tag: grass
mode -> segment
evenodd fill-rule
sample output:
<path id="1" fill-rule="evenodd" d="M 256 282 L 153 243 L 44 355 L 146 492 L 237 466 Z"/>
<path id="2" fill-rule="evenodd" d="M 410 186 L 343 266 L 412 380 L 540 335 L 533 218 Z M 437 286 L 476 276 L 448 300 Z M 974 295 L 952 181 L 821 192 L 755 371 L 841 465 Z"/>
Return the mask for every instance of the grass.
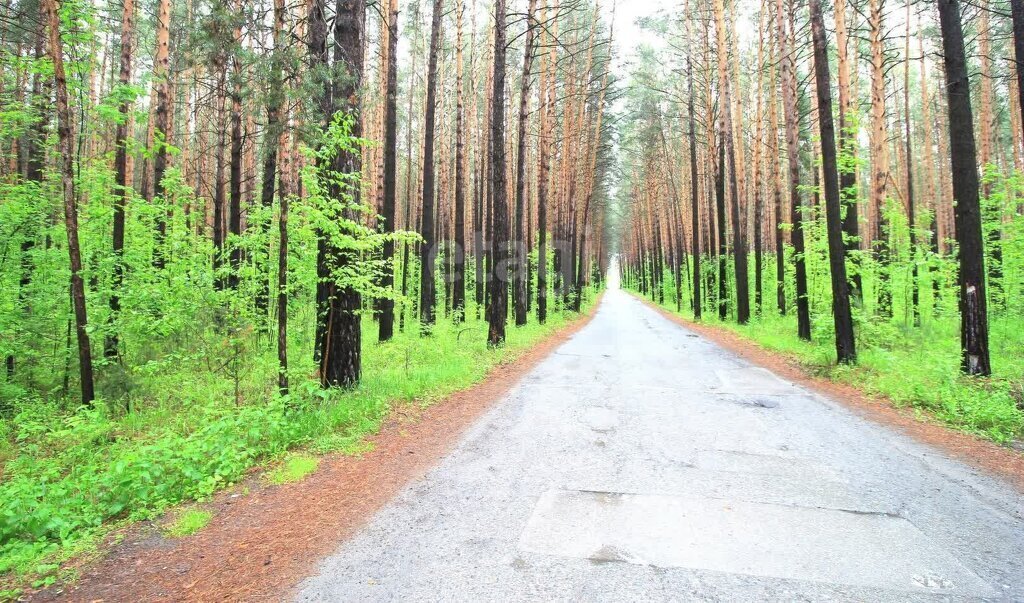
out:
<path id="1" fill-rule="evenodd" d="M 165 535 L 174 538 L 181 538 L 194 534 L 209 524 L 213 516 L 212 512 L 202 509 L 186 509 L 178 513 L 174 521 L 167 525 L 163 531 Z"/>
<path id="2" fill-rule="evenodd" d="M 319 465 L 319 459 L 310 455 L 298 454 L 289 457 L 282 463 L 266 474 L 265 478 L 266 482 L 272 485 L 280 485 L 299 481 L 316 470 Z"/>
<path id="3" fill-rule="evenodd" d="M 796 320 L 794 315 L 783 316 L 767 311 L 746 325 L 721 320 L 707 311 L 701 323 L 731 331 L 771 351 L 781 353 L 796 361 L 809 373 L 853 386 L 869 394 L 887 397 L 897 406 L 914 408 L 927 413 L 949 426 L 1005 444 L 1024 438 L 1024 332 L 1013 318 L 990 316 L 990 343 L 995 375 L 988 378 L 966 377 L 959 372 L 959 317 L 949 315 L 926 319 L 919 328 L 897 322 L 858 317 L 856 326 L 858 361 L 855 366 L 837 366 L 831 315 L 812 316 L 812 342 L 803 341 L 796 336 Z M 664 308 L 691 321 L 692 313 L 686 308 L 679 313 L 668 299 Z"/>
<path id="4" fill-rule="evenodd" d="M 235 342 L 216 332 L 198 332 L 180 352 L 153 356 L 123 379 L 128 394 L 112 402 L 101 402 L 93 409 L 68 409 L 62 400 L 35 397 L 14 403 L 13 419 L 0 421 L 6 460 L 0 480 L 0 590 L 16 588 L 59 575 L 60 567 L 81 549 L 93 549 L 103 535 L 139 520 L 159 518 L 166 511 L 189 502 L 206 500 L 219 490 L 237 483 L 250 469 L 300 448 L 313 455 L 334 451 L 357 454 L 366 450 L 365 437 L 376 432 L 393 406 L 407 404 L 426 406 L 482 380 L 494 366 L 511 361 L 578 315 L 552 311 L 546 325 L 509 326 L 506 345 L 496 349 L 486 347 L 486 322 L 475 318 L 471 307 L 469 321 L 458 325 L 441 318 L 429 337 L 419 337 L 415 321 L 385 345 L 376 343 L 376 325 L 369 316 L 364 319 L 362 380 L 356 388 L 323 390 L 308 376 L 314 373 L 308 346 L 292 345 L 292 394 L 280 398 L 275 391 L 276 355 L 257 335 Z M 316 459 L 308 455 L 291 455 L 268 479 L 283 482 L 299 479 L 316 468 Z M 312 342 L 302 331 L 294 331 L 292 342 Z"/>

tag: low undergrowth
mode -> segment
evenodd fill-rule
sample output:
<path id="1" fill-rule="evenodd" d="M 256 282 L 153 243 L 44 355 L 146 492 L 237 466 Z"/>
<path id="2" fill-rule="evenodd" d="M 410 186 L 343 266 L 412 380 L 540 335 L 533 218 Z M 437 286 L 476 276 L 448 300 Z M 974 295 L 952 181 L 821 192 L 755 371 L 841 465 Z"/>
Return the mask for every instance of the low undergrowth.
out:
<path id="1" fill-rule="evenodd" d="M 483 379 L 494 366 L 510 361 L 578 315 L 570 312 L 552 312 L 546 325 L 509 326 L 506 346 L 489 350 L 485 344 L 487 323 L 473 317 L 459 326 L 441 318 L 429 337 L 419 337 L 416 322 L 386 344 L 376 344 L 376 323 L 364 319 L 363 379 L 356 389 L 321 390 L 312 378 L 309 360 L 293 372 L 291 396 L 281 397 L 274 390 L 275 355 L 269 349 L 237 363 L 234 371 L 207 370 L 204 358 L 155 358 L 132 374 L 135 385 L 117 402 L 100 402 L 93 408 L 66 409 L 66 400 L 35 395 L 14 401 L 10 417 L 0 422 L 0 595 L 14 596 L 20 586 L 43 586 L 54 581 L 63 562 L 84 550 L 95 549 L 99 539 L 114 527 L 157 517 L 175 505 L 208 499 L 212 494 L 235 483 L 259 465 L 279 458 L 285 461 L 267 476 L 272 484 L 298 480 L 317 467 L 315 457 L 286 454 L 300 447 L 314 453 L 359 451 L 366 436 L 377 431 L 392 404 L 427 405 Z M 200 528 L 210 519 L 187 511 L 171 526 L 177 536 Z M 294 349 L 291 358 L 309 358 L 309 349 Z"/>
<path id="2" fill-rule="evenodd" d="M 305 477 L 315 471 L 319 465 L 319 459 L 310 455 L 302 454 L 298 454 L 289 457 L 278 466 L 267 473 L 265 477 L 266 482 L 272 485 L 278 485 L 300 481 Z"/>
<path id="3" fill-rule="evenodd" d="M 185 509 L 180 512 L 174 520 L 164 529 L 164 533 L 168 536 L 175 538 L 180 538 L 191 535 L 200 530 L 208 524 L 213 516 L 213 512 L 202 509 Z"/>

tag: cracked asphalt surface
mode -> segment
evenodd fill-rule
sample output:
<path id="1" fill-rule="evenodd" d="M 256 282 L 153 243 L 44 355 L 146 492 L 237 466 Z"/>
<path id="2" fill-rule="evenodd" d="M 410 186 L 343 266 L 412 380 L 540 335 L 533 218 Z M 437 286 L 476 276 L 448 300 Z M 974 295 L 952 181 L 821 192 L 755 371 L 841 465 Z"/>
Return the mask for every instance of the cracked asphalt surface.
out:
<path id="1" fill-rule="evenodd" d="M 299 601 L 547 601 L 802 600 L 873 601 L 1024 600 L 1024 506 L 1019 491 L 887 428 L 868 422 L 833 401 L 781 379 L 674 324 L 623 291 L 608 290 L 592 322 L 539 365 L 470 429 L 453 451 L 422 479 L 415 481 L 300 584 Z"/>

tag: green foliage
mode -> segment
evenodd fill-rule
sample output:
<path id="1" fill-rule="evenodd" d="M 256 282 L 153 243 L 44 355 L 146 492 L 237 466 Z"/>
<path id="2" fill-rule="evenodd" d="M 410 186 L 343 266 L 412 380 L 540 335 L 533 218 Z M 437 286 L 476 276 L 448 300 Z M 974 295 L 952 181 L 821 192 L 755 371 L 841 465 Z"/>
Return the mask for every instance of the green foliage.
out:
<path id="1" fill-rule="evenodd" d="M 266 476 L 266 481 L 271 484 L 278 485 L 299 481 L 316 470 L 319 465 L 319 459 L 311 455 L 296 455 L 290 456 L 282 463 L 269 472 Z"/>
<path id="2" fill-rule="evenodd" d="M 176 538 L 180 538 L 191 535 L 205 527 L 213 517 L 213 513 L 207 510 L 201 509 L 185 509 L 178 513 L 173 522 L 165 527 L 164 532 L 168 536 Z"/>
<path id="3" fill-rule="evenodd" d="M 196 357 L 178 353 L 173 359 L 153 360 L 132 376 L 136 383 L 124 406 L 103 404 L 66 413 L 62 399 L 46 399 L 30 394 L 14 401 L 13 419 L 0 423 L 8 432 L 10 460 L 6 463 L 0 489 L 0 572 L 33 575 L 40 571 L 40 562 L 104 531 L 112 521 L 151 518 L 182 502 L 205 499 L 224 487 L 238 482 L 251 467 L 302 445 L 321 452 L 337 449 L 358 453 L 364 436 L 377 430 L 390 407 L 396 404 L 428 404 L 482 379 L 492 367 L 510 359 L 570 319 L 573 314 L 554 312 L 547 323 L 509 330 L 508 347 L 492 350 L 485 346 L 486 321 L 473 319 L 472 307 L 466 324 L 440 321 L 431 338 L 420 338 L 413 328 L 385 344 L 366 345 L 364 352 L 365 379 L 353 390 L 321 390 L 314 379 L 300 379 L 289 398 L 273 396 L 274 354 L 254 333 L 236 336 L 237 344 L 245 353 L 247 369 L 238 379 L 215 364 L 207 364 L 202 347 Z M 309 471 L 310 457 L 293 457 L 280 475 L 283 482 Z M 226 353 L 214 335 L 199 340 L 214 356 Z M 366 316 L 364 340 L 371 341 L 377 326 Z M 309 349 L 297 345 L 293 351 L 300 359 Z M 44 564 L 47 572 L 55 570 L 57 565 Z"/>

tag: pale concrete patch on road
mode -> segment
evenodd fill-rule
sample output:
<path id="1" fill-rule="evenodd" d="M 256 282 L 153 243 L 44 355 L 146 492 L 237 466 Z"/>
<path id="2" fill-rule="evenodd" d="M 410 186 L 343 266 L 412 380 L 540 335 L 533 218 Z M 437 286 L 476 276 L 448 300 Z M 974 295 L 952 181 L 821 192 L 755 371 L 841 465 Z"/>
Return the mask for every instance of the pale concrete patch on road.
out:
<path id="1" fill-rule="evenodd" d="M 996 596 L 996 591 L 947 552 L 934 544 L 909 521 L 893 515 L 693 497 L 561 490 L 555 489 L 542 494 L 520 539 L 520 549 L 525 552 L 588 559 L 596 563 L 615 561 L 668 568 L 677 567 L 757 576 L 963 596 Z"/>
<path id="2" fill-rule="evenodd" d="M 838 481 L 838 477 L 832 469 L 819 463 L 790 455 L 772 454 L 754 454 L 746 452 L 727 450 L 703 450 L 698 452 L 696 466 L 704 471 L 747 473 L 761 474 L 817 481 L 827 479 Z"/>
<path id="3" fill-rule="evenodd" d="M 722 385 L 713 390 L 723 393 L 755 393 L 761 396 L 796 394 L 803 393 L 797 387 L 779 378 L 768 370 L 758 367 L 741 367 L 743 368 L 720 369 L 714 371 Z"/>

